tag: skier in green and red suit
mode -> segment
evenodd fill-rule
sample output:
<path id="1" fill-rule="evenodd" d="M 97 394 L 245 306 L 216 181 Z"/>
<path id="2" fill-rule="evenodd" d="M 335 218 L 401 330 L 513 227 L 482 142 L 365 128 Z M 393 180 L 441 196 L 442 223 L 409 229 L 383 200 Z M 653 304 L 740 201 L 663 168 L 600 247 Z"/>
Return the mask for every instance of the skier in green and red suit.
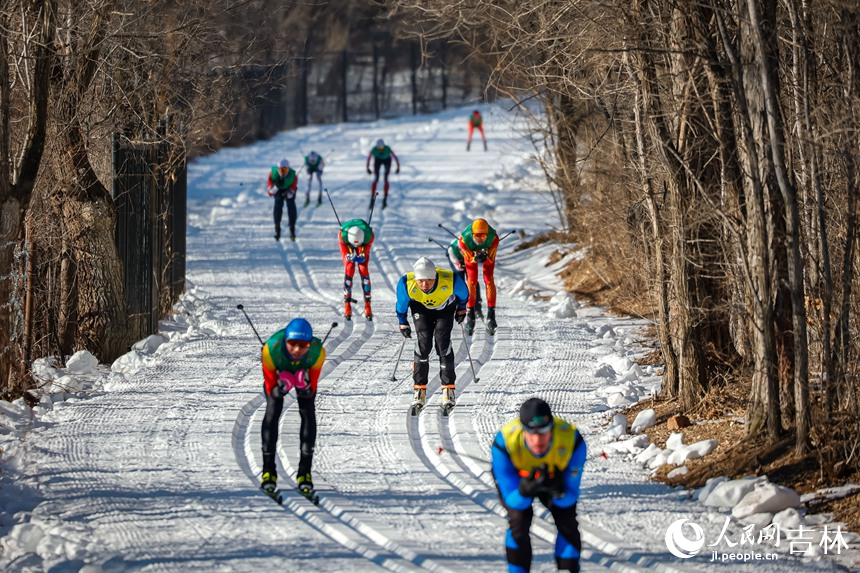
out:
<path id="1" fill-rule="evenodd" d="M 471 144 L 474 130 L 476 129 L 480 132 L 483 143 L 484 149 L 487 152 L 487 143 L 483 128 L 483 118 L 479 110 L 474 110 L 472 114 L 469 116 L 467 150 L 469 152 Z"/>
<path id="2" fill-rule="evenodd" d="M 339 244 L 345 272 L 344 285 L 344 316 L 347 320 L 351 320 L 352 313 L 351 302 L 357 302 L 352 299 L 352 282 L 357 264 L 362 283 L 362 288 L 365 304 L 365 316 L 366 320 L 372 320 L 371 299 L 371 283 L 369 275 L 369 263 L 370 251 L 375 237 L 372 228 L 364 219 L 351 219 L 342 224 L 338 237 Z"/>
<path id="3" fill-rule="evenodd" d="M 275 239 L 280 241 L 281 233 L 281 223 L 284 203 L 286 201 L 291 240 L 296 241 L 295 229 L 297 214 L 295 199 L 297 190 L 297 173 L 291 168 L 288 159 L 282 159 L 277 166 L 272 167 L 268 178 L 267 189 L 268 195 L 275 198 L 273 214 L 275 227 Z"/>
<path id="4" fill-rule="evenodd" d="M 267 340 L 262 349 L 262 364 L 266 405 L 261 434 L 262 440 L 263 468 L 261 488 L 273 494 L 277 486 L 276 455 L 279 421 L 283 408 L 284 398 L 289 391 L 295 388 L 300 418 L 300 455 L 297 474 L 297 485 L 304 494 L 314 493 L 311 471 L 317 431 L 315 400 L 318 383 L 326 357 L 326 353 L 321 341 L 313 335 L 312 326 L 304 318 L 295 318 L 283 329 L 278 331 Z"/>
<path id="5" fill-rule="evenodd" d="M 374 169 L 373 167 L 374 180 L 371 187 L 371 205 L 373 202 L 373 195 L 375 194 L 380 174 L 380 167 L 384 167 L 384 192 L 382 209 L 386 208 L 389 189 L 389 181 L 388 179 L 391 167 L 392 157 L 397 165 L 395 173 L 399 175 L 400 167 L 399 159 L 390 147 L 386 145 L 383 139 L 378 139 L 375 146 L 372 148 L 367 157 L 366 168 L 368 174 L 371 174 L 370 163 L 372 157 L 374 160 Z"/>
<path id="6" fill-rule="evenodd" d="M 489 334 L 494 336 L 497 326 L 495 314 L 496 298 L 496 290 L 494 282 L 494 273 L 495 261 L 499 240 L 497 232 L 483 218 L 478 218 L 461 232 L 458 243 L 458 247 L 463 257 L 469 291 L 468 308 L 468 313 L 465 326 L 467 334 L 471 335 L 474 331 L 476 314 L 475 309 L 478 285 L 478 265 L 481 264 L 484 281 L 486 286 L 487 316 L 486 326 Z"/>

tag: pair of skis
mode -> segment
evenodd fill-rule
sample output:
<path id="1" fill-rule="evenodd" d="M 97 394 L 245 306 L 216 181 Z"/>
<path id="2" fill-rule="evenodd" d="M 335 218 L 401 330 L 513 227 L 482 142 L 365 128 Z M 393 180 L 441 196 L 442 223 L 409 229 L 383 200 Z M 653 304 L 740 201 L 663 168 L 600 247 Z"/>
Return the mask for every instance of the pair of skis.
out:
<path id="1" fill-rule="evenodd" d="M 411 416 L 419 416 L 426 406 L 426 402 L 416 402 L 418 401 L 412 403 L 409 412 Z M 440 412 L 442 416 L 447 417 L 451 414 L 456 404 L 448 402 L 440 404 Z"/>
<path id="2" fill-rule="evenodd" d="M 320 499 L 319 495 L 312 489 L 305 489 L 296 487 L 294 491 L 315 505 L 319 505 Z M 261 490 L 265 495 L 273 500 L 280 505 L 282 505 L 284 500 L 284 495 L 282 490 L 276 488 L 272 490 L 269 490 L 261 488 Z"/>

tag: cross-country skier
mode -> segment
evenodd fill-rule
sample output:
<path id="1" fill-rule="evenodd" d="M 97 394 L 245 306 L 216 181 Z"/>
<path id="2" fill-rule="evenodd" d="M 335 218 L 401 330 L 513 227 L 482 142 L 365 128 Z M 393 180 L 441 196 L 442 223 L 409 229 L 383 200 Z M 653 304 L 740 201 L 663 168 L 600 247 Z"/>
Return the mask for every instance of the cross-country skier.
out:
<path id="1" fill-rule="evenodd" d="M 578 527 L 576 507 L 586 454 L 585 442 L 576 427 L 553 415 L 548 404 L 540 398 L 530 398 L 522 404 L 519 418 L 504 425 L 496 435 L 492 449 L 492 472 L 502 503 L 507 510 L 509 527 L 506 535 L 505 544 L 509 573 L 526 573 L 531 569 L 532 553 L 529 531 L 533 516 L 533 502 L 536 497 L 550 510 L 558 531 L 555 547 L 555 559 L 559 570 L 578 572 L 581 549 L 581 539 Z"/>
<path id="2" fill-rule="evenodd" d="M 496 290 L 494 282 L 494 273 L 495 261 L 499 240 L 497 233 L 484 219 L 479 218 L 463 230 L 459 237 L 458 246 L 463 256 L 467 278 L 467 284 L 469 291 L 468 314 L 466 322 L 466 332 L 471 336 L 474 331 L 476 314 L 475 307 L 477 299 L 478 281 L 478 264 L 482 265 L 482 273 L 486 288 L 486 299 L 488 308 L 486 325 L 488 334 L 494 335 L 497 327 L 495 312 L 496 300 Z"/>
<path id="3" fill-rule="evenodd" d="M 474 110 L 472 114 L 469 116 L 467 150 L 469 152 L 471 144 L 474 130 L 476 129 L 480 132 L 483 143 L 484 149 L 487 152 L 487 143 L 483 128 L 483 118 L 479 110 Z"/>
<path id="4" fill-rule="evenodd" d="M 300 417 L 300 456 L 296 480 L 300 492 L 307 497 L 313 496 L 313 485 L 311 472 L 317 429 L 315 407 L 316 390 L 326 355 L 321 341 L 313 336 L 312 328 L 308 321 L 302 318 L 294 318 L 285 328 L 272 335 L 265 343 L 262 350 L 262 362 L 266 408 L 262 426 L 263 471 L 261 488 L 272 494 L 277 486 L 277 476 L 275 460 L 279 419 L 282 412 L 284 397 L 291 389 L 295 388 Z"/>
<path id="5" fill-rule="evenodd" d="M 321 179 L 325 163 L 323 157 L 313 150 L 304 158 L 305 167 L 309 177 L 308 182 L 305 206 L 309 205 L 313 176 L 316 174 L 319 186 L 317 205 L 318 208 L 322 202 L 322 196 L 323 184 Z"/>
<path id="6" fill-rule="evenodd" d="M 297 189 L 297 173 L 291 168 L 288 159 L 282 159 L 277 166 L 273 166 L 269 175 L 267 189 L 268 195 L 275 197 L 274 211 L 275 239 L 279 240 L 281 236 L 281 223 L 284 203 L 286 200 L 290 232 L 290 238 L 295 242 L 295 226 L 297 214 L 295 200 Z"/>
<path id="7" fill-rule="evenodd" d="M 447 414 L 455 406 L 455 381 L 456 377 L 451 336 L 454 321 L 461 324 L 466 314 L 466 302 L 469 294 L 465 284 L 453 271 L 439 268 L 428 258 L 420 257 L 413 266 L 413 271 L 402 276 L 397 287 L 396 311 L 401 334 L 406 338 L 413 337 L 407 316 L 412 315 L 416 331 L 417 343 L 414 353 L 413 372 L 413 413 L 419 413 L 426 401 L 426 390 L 429 373 L 429 357 L 434 344 L 440 361 L 440 376 L 443 390 L 442 407 Z"/>
<path id="8" fill-rule="evenodd" d="M 447 249 L 447 254 L 452 270 L 459 275 L 464 282 L 467 281 L 464 258 L 458 247 L 459 237 L 452 240 Z M 481 293 L 480 289 L 476 289 L 476 300 L 475 309 L 477 317 L 483 318 L 483 314 L 481 304 Z"/>
<path id="9" fill-rule="evenodd" d="M 372 148 L 367 157 L 366 168 L 368 174 L 371 174 L 370 163 L 372 157 L 374 161 L 373 171 L 374 177 L 371 188 L 371 205 L 376 190 L 380 174 L 380 167 L 384 167 L 384 191 L 382 209 L 386 208 L 389 189 L 389 175 L 391 167 L 391 160 L 394 159 L 397 165 L 395 173 L 399 175 L 400 167 L 399 159 L 390 147 L 386 145 L 383 139 L 378 139 L 375 146 Z"/>
<path id="10" fill-rule="evenodd" d="M 344 315 L 347 320 L 351 320 L 352 313 L 351 302 L 357 302 L 352 299 L 352 283 L 356 265 L 360 274 L 365 304 L 365 316 L 366 320 L 372 320 L 371 299 L 371 283 L 369 273 L 369 263 L 370 251 L 375 237 L 372 228 L 369 224 L 362 219 L 351 219 L 342 224 L 338 237 L 345 272 L 344 285 Z"/>

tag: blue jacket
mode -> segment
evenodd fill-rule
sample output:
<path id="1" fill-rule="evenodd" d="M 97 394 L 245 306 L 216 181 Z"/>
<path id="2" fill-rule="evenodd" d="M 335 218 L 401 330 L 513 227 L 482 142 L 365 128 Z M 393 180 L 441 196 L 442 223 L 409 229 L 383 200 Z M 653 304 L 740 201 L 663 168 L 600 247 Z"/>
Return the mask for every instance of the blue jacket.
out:
<path id="1" fill-rule="evenodd" d="M 492 451 L 492 472 L 500 491 L 505 504 L 510 508 L 516 510 L 524 510 L 532 505 L 534 498 L 522 496 L 519 491 L 520 478 L 519 469 L 529 470 L 529 468 L 516 468 L 508 452 L 503 433 L 499 431 L 494 440 Z M 578 430 L 574 431 L 574 443 L 567 446 L 573 448 L 573 452 L 566 467 L 562 470 L 566 487 L 564 496 L 557 498 L 553 498 L 553 505 L 563 508 L 570 507 L 576 503 L 578 499 L 583 468 L 586 460 L 586 444 Z M 552 441 L 548 449 L 552 449 L 554 445 Z"/>
<path id="2" fill-rule="evenodd" d="M 397 295 L 396 310 L 399 324 L 404 325 L 408 324 L 408 318 L 410 298 L 407 286 L 407 275 L 403 275 L 398 283 L 396 291 Z M 466 308 L 469 295 L 468 287 L 463 279 L 458 273 L 454 273 L 453 298 L 444 306 L 447 306 L 456 300 L 457 310 L 462 310 Z M 436 285 L 434 285 L 434 291 L 438 284 L 438 280 Z"/>

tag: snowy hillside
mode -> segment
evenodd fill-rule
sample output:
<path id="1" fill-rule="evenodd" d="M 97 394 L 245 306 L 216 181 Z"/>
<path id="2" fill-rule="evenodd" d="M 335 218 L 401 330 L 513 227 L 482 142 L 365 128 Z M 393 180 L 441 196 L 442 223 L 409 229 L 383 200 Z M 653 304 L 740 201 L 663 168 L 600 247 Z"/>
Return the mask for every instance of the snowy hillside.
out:
<path id="1" fill-rule="evenodd" d="M 612 441 L 604 434 L 614 407 L 648 395 L 660 379 L 632 362 L 641 353 L 642 321 L 608 316 L 602 309 L 580 305 L 561 291 L 555 272 L 576 254 L 574 246 L 547 245 L 515 253 L 519 232 L 502 241 L 496 269 L 499 331 L 489 338 L 480 324 L 469 347 L 455 327 L 458 405 L 449 419 L 439 416 L 438 361 L 432 356 L 427 410 L 417 419 L 406 414 L 411 400 L 410 345 L 396 365 L 401 340 L 394 311 L 396 282 L 422 254 L 447 267 L 444 252 L 427 238 L 450 242 L 440 223 L 457 232 L 481 215 L 503 234 L 516 228 L 530 238 L 557 221 L 550 195 L 530 190 L 542 181 L 521 121 L 500 107 L 485 108 L 489 151 L 465 151 L 466 109 L 384 122 L 303 128 L 245 148 L 227 149 L 192 163 L 189 170 L 188 290 L 161 332 L 108 369 L 87 364 L 72 374 L 44 367 L 44 376 L 54 378 L 56 392 L 31 411 L 19 403 L 6 405 L 2 502 L 3 568 L 9 571 L 467 571 L 503 571 L 505 521 L 487 465 L 492 437 L 528 397 L 538 395 L 583 432 L 589 447 L 578 513 L 585 546 L 582 571 L 837 571 L 834 561 L 802 559 L 788 544 L 731 547 L 725 540 L 740 540 L 744 525 L 733 520 L 719 542 L 730 509 L 705 506 L 693 494 L 648 481 L 650 470 L 632 459 L 649 444 Z M 307 317 L 319 335 L 335 320 L 317 400 L 319 429 L 313 475 L 322 500 L 318 508 L 292 493 L 281 508 L 260 493 L 260 424 L 264 409 L 259 343 L 235 305 L 242 304 L 264 339 L 295 316 Z M 325 181 L 341 220 L 367 216 L 370 181 L 363 168 L 371 143 L 381 136 L 401 158 L 401 175 L 393 175 L 389 207 L 372 215 L 376 238 L 371 257 L 374 321 L 341 318 L 343 269 L 337 248 L 338 224 L 329 203 L 300 209 L 296 242 L 275 242 L 265 181 L 270 167 L 285 156 L 296 166 L 312 148 L 326 157 Z M 281 486 L 289 486 L 298 458 L 298 410 L 289 396 L 282 419 L 279 453 Z M 681 518 L 699 524 L 709 545 L 693 558 L 681 560 L 667 549 L 666 530 Z M 533 571 L 553 571 L 552 546 L 556 530 L 540 510 L 532 528 L 535 552 Z M 774 552 L 776 561 L 711 561 L 712 552 Z M 302 172 L 298 191 L 303 199 L 308 180 Z M 566 257 L 545 266 L 557 248 Z"/>

